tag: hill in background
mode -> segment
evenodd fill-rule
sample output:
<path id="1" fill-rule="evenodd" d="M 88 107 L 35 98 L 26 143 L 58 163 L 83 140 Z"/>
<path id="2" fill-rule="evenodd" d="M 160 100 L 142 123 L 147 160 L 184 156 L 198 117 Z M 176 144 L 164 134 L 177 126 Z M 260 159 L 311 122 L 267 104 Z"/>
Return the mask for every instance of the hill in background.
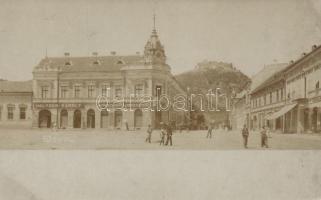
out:
<path id="1" fill-rule="evenodd" d="M 216 88 L 221 88 L 218 90 L 220 94 L 226 94 L 228 98 L 235 97 L 233 96 L 241 91 L 250 84 L 251 80 L 250 78 L 234 67 L 232 63 L 228 63 L 212 61 L 204 61 L 197 64 L 193 70 L 182 73 L 175 76 L 175 77 L 180 84 L 187 88 L 189 88 L 189 92 L 195 94 L 201 94 L 204 96 L 209 93 L 210 88 L 215 93 Z M 224 100 L 220 100 L 219 103 L 220 112 L 200 112 L 195 116 L 193 117 L 198 125 L 206 123 L 213 120 L 219 124 L 229 125 L 229 112 L 225 111 L 226 106 L 225 97 Z M 208 107 L 208 103 L 206 98 L 204 98 L 202 104 L 205 111 Z M 194 105 L 199 108 L 200 106 L 200 101 L 195 98 Z"/>

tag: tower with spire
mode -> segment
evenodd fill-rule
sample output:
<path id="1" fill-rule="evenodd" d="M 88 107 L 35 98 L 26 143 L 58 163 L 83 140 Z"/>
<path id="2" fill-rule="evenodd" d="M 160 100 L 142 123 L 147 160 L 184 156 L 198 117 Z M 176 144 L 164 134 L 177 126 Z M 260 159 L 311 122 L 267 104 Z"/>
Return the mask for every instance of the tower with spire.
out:
<path id="1" fill-rule="evenodd" d="M 152 33 L 150 37 L 145 46 L 144 53 L 145 58 L 145 62 L 151 64 L 166 64 L 166 58 L 164 48 L 159 39 L 156 29 L 156 17 L 154 13 L 153 20 L 153 28 Z"/>

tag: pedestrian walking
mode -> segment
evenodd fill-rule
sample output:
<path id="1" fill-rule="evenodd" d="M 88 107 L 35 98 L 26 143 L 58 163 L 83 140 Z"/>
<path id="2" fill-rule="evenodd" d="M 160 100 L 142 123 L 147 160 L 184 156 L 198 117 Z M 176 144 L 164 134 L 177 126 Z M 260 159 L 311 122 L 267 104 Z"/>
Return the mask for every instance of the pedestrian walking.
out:
<path id="1" fill-rule="evenodd" d="M 129 131 L 129 126 L 127 120 L 125 120 L 125 126 L 127 131 Z"/>
<path id="2" fill-rule="evenodd" d="M 267 131 L 265 126 L 263 126 L 263 129 L 261 131 L 261 147 L 263 148 L 264 147 L 268 148 L 268 140 Z"/>
<path id="3" fill-rule="evenodd" d="M 243 141 L 244 147 L 245 148 L 249 148 L 247 146 L 249 133 L 248 129 L 246 125 L 245 124 L 242 130 Z"/>
<path id="4" fill-rule="evenodd" d="M 148 125 L 147 134 L 148 134 L 146 139 L 145 142 L 147 142 L 151 143 L 151 137 L 153 129 L 152 128 L 150 124 Z"/>
<path id="5" fill-rule="evenodd" d="M 172 145 L 172 129 L 170 125 L 167 125 L 166 127 L 167 137 L 165 145 L 167 146 L 169 143 L 171 147 Z"/>
<path id="6" fill-rule="evenodd" d="M 160 143 L 160 145 L 164 145 L 165 144 L 165 140 L 166 130 L 163 123 L 162 122 L 160 123 L 161 127 L 160 138 L 161 138 Z"/>
<path id="7" fill-rule="evenodd" d="M 206 138 L 212 138 L 213 125 L 211 124 L 209 124 L 208 129 L 208 130 Z"/>

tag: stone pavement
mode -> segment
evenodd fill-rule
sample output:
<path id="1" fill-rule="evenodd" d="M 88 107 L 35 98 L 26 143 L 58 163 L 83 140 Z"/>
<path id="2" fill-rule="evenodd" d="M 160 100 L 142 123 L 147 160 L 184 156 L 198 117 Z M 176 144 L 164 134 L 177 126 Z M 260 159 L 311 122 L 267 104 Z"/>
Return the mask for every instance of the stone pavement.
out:
<path id="1" fill-rule="evenodd" d="M 173 146 L 159 146 L 160 136 L 160 131 L 154 130 L 152 137 L 152 143 L 145 143 L 146 134 L 145 130 L 139 131 L 117 131 L 99 129 L 73 130 L 61 130 L 55 131 L 48 129 L 0 129 L 0 149 L 98 149 L 154 149 L 158 150 L 179 149 L 202 150 L 232 150 L 238 149 L 243 150 L 242 137 L 239 131 L 227 131 L 218 130 L 214 131 L 213 136 L 210 140 L 206 138 L 207 131 L 192 131 L 188 132 L 184 131 L 180 134 L 177 130 L 173 136 Z M 274 133 L 269 140 L 269 149 L 287 149 L 292 150 L 296 149 L 300 150 L 307 149 L 321 149 L 321 134 L 280 134 Z M 266 149 L 260 147 L 260 136 L 258 132 L 250 132 L 248 144 L 248 150 L 255 149 Z"/>

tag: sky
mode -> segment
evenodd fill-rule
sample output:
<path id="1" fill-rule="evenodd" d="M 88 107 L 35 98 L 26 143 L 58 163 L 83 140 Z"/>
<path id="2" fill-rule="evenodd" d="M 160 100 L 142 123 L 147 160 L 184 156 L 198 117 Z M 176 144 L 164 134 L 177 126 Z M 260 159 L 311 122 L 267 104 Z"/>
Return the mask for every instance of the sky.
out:
<path id="1" fill-rule="evenodd" d="M 101 55 L 109 55 L 111 51 L 116 51 L 118 55 L 125 55 L 134 54 L 138 51 L 143 52 L 144 46 L 150 35 L 153 27 L 153 14 L 156 13 L 156 27 L 161 41 L 165 48 L 168 63 L 171 67 L 174 74 L 193 69 L 197 63 L 205 60 L 229 62 L 246 74 L 252 76 L 268 64 L 288 62 L 299 58 L 303 52 L 309 52 L 314 44 L 321 45 L 321 0 L 302 1 L 298 0 L 272 0 L 268 1 L 260 0 L 231 0 L 227 1 L 217 0 L 184 0 L 171 1 L 143 0 L 134 1 L 124 0 L 77 0 L 0 0 L 0 78 L 11 80 L 27 80 L 32 79 L 32 70 L 46 54 L 50 57 L 63 56 L 65 52 L 70 52 L 71 56 L 88 56 L 97 51 Z"/>

